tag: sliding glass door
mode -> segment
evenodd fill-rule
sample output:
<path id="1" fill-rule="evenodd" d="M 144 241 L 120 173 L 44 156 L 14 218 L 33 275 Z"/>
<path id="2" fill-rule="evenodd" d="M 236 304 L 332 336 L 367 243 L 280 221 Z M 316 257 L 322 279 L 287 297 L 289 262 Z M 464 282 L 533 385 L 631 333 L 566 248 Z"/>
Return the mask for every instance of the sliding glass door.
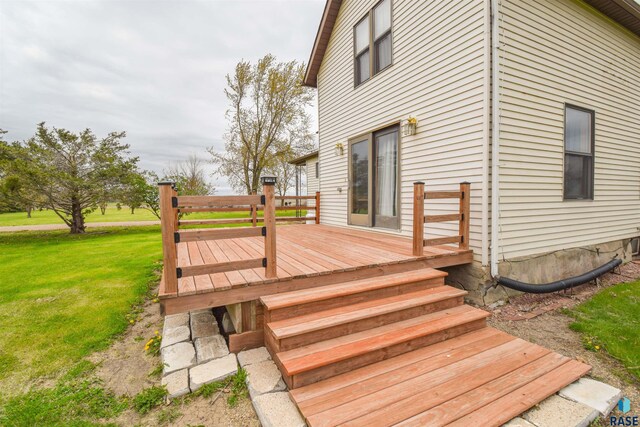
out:
<path id="1" fill-rule="evenodd" d="M 371 226 L 395 229 L 399 227 L 398 212 L 399 208 L 398 204 L 399 160 L 398 152 L 399 140 L 399 126 L 395 126 L 353 139 L 349 143 L 349 223 L 354 225 Z"/>
<path id="2" fill-rule="evenodd" d="M 364 137 L 364 139 L 358 139 L 351 141 L 349 145 L 350 169 L 350 192 L 349 196 L 350 224 L 367 226 L 371 226 L 371 208 L 370 185 L 371 168 L 370 159 L 370 137 Z"/>

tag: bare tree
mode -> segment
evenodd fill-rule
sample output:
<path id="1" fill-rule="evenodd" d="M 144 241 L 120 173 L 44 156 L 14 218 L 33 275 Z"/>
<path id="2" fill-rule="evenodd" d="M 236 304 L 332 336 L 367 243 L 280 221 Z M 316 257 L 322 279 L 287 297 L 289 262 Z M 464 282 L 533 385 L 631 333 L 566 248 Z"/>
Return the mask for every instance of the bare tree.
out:
<path id="1" fill-rule="evenodd" d="M 290 153 L 289 148 L 290 141 L 306 140 L 309 136 L 309 116 L 306 109 L 311 103 L 313 98 L 312 91 L 302 85 L 304 66 L 296 61 L 278 63 L 273 55 L 268 54 L 254 65 L 245 61 L 238 62 L 233 76 L 226 75 L 227 85 L 225 93 L 230 105 L 226 115 L 230 123 L 228 131 L 225 135 L 225 152 L 218 152 L 212 147 L 208 149 L 218 169 L 217 173 L 226 177 L 229 183 L 236 191 L 248 194 L 258 190 L 260 177 L 265 170 L 275 169 L 277 164 Z"/>
<path id="2" fill-rule="evenodd" d="M 170 166 L 164 173 L 166 179 L 169 179 L 175 182 L 179 192 L 184 195 L 212 195 L 215 191 L 214 186 L 209 182 L 206 171 L 207 162 L 194 155 L 190 155 L 187 159 Z"/>

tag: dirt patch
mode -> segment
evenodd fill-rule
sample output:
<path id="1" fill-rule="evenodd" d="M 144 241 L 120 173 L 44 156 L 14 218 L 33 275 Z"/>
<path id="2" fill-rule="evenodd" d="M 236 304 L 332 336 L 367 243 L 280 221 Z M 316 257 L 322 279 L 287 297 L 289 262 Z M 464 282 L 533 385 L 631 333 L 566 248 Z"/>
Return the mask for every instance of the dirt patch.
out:
<path id="1" fill-rule="evenodd" d="M 120 396 L 125 395 L 132 397 L 139 393 L 145 388 L 160 384 L 160 375 L 149 375 L 162 364 L 158 356 L 148 355 L 144 350 L 145 343 L 154 335 L 156 330 L 161 333 L 163 323 L 158 304 L 148 300 L 134 316 L 134 322 L 123 336 L 104 351 L 93 354 L 89 360 L 98 365 L 95 373 L 104 383 L 105 388 L 111 390 Z M 228 394 L 223 392 L 210 398 L 203 397 L 179 399 L 154 410 L 143 416 L 132 410 L 127 410 L 116 419 L 108 421 L 125 426 L 133 425 L 152 426 L 162 425 L 179 426 L 195 425 L 212 426 L 260 426 L 259 422 L 249 398 L 241 398 L 234 407 L 230 407 L 226 401 Z"/>
<path id="2" fill-rule="evenodd" d="M 504 306 L 492 309 L 492 316 L 487 323 L 508 333 L 588 364 L 592 366 L 591 377 L 618 388 L 633 402 L 640 402 L 640 384 L 624 367 L 621 363 L 604 352 L 596 352 L 585 349 L 580 335 L 569 328 L 573 319 L 561 313 L 562 309 L 572 307 L 590 298 L 593 294 L 606 287 L 640 278 L 640 264 L 634 262 L 624 266 L 618 271 L 607 274 L 601 278 L 599 285 L 587 284 L 566 292 L 539 295 L 525 294 L 513 298 Z"/>

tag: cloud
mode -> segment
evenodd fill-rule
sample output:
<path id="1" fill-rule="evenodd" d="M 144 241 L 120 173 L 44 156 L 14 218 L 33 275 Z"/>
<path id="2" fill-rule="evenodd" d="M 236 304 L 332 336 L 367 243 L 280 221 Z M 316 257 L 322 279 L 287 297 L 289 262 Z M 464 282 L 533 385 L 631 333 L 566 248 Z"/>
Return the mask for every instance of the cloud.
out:
<path id="1" fill-rule="evenodd" d="M 5 139 L 25 139 L 33 135 L 37 123 L 44 121 L 49 125 L 78 131 L 88 127 L 101 137 L 111 131 L 125 130 L 133 154 L 140 157 L 142 167 L 160 171 L 171 161 L 178 161 L 193 153 L 207 159 L 206 148 L 212 146 L 222 150 L 227 103 L 224 95 L 225 77 L 240 59 L 255 61 L 266 53 L 273 53 L 280 60 L 307 61 L 322 12 L 325 0 L 266 0 L 192 1 L 111 0 L 99 1 L 65 0 L 36 1 L 24 0 L 0 0 L 0 127 L 9 131 Z M 224 179 L 216 178 L 220 193 L 230 190 Z"/>

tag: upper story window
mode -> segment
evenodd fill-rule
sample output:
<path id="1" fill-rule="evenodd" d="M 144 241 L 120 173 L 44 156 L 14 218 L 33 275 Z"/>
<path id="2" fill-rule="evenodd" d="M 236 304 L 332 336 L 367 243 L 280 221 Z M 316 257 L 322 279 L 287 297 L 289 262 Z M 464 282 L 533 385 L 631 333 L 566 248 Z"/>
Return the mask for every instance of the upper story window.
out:
<path id="1" fill-rule="evenodd" d="M 355 26 L 354 31 L 355 71 L 355 85 L 357 86 L 366 81 L 371 77 L 392 64 L 391 7 L 391 0 L 382 0 Z"/>
<path id="2" fill-rule="evenodd" d="M 567 105 L 565 113 L 565 139 L 564 146 L 565 150 L 564 169 L 564 199 L 593 199 L 594 175 L 594 143 L 595 115 L 594 111 Z"/>

